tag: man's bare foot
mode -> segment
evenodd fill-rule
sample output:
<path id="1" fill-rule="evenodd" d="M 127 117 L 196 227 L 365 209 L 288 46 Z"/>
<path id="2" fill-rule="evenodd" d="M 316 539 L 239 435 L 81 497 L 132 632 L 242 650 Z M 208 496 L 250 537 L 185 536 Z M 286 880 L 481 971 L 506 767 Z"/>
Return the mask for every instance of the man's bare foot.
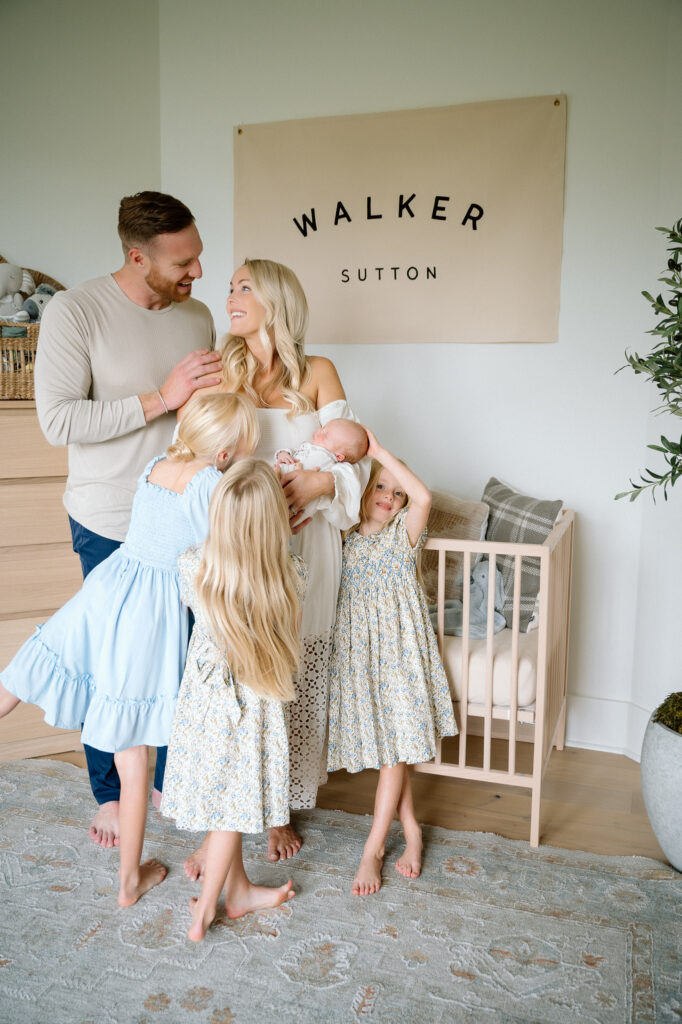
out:
<path id="1" fill-rule="evenodd" d="M 248 913 L 277 907 L 294 897 L 293 882 L 290 880 L 279 888 L 253 885 L 249 882 L 238 890 L 232 890 L 226 901 L 226 913 L 228 918 L 233 919 L 241 917 Z"/>
<path id="2" fill-rule="evenodd" d="M 188 937 L 191 941 L 198 942 L 203 940 L 208 930 L 216 915 L 216 907 L 211 908 L 201 907 L 199 899 L 193 896 L 189 902 L 192 919 L 192 923 L 188 931 Z"/>
<path id="3" fill-rule="evenodd" d="M 152 803 L 156 810 L 160 810 L 162 795 L 161 791 L 154 787 L 152 791 Z"/>
<path id="4" fill-rule="evenodd" d="M 206 859 L 208 836 L 206 836 L 198 849 L 196 850 L 186 858 L 183 865 L 185 873 L 189 880 L 196 881 L 203 879 Z"/>
<path id="5" fill-rule="evenodd" d="M 136 903 L 142 895 L 163 881 L 167 873 L 167 868 L 157 860 L 151 859 L 139 865 L 136 878 L 131 878 L 121 883 L 118 899 L 119 906 L 127 907 Z"/>
<path id="6" fill-rule="evenodd" d="M 108 849 L 119 845 L 119 801 L 109 801 L 100 805 L 97 813 L 93 819 L 89 831 L 89 836 L 95 843 Z"/>
<path id="7" fill-rule="evenodd" d="M 376 893 L 382 885 L 381 872 L 383 861 L 383 853 L 377 854 L 364 850 L 360 864 L 352 886 L 352 894 L 364 896 Z"/>
<path id="8" fill-rule="evenodd" d="M 415 878 L 419 877 L 421 870 L 422 840 L 421 830 L 418 826 L 415 830 L 411 830 L 406 835 L 406 844 L 405 849 L 395 865 L 397 871 L 406 878 Z"/>
<path id="9" fill-rule="evenodd" d="M 268 861 L 275 861 L 292 858 L 300 850 L 302 843 L 302 839 L 290 824 L 284 826 L 271 828 L 269 832 L 268 847 Z"/>

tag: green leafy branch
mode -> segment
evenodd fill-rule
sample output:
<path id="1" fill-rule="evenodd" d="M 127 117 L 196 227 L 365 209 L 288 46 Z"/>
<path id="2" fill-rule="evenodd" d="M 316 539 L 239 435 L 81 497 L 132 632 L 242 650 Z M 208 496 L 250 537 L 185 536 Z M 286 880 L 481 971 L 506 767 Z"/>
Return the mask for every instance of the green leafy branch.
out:
<path id="1" fill-rule="evenodd" d="M 624 353 L 628 364 L 635 374 L 644 374 L 657 388 L 662 403 L 655 411 L 660 412 L 667 411 L 676 416 L 682 416 L 682 218 L 671 228 L 656 228 L 669 238 L 667 269 L 657 280 L 671 290 L 672 294 L 666 301 L 661 293 L 655 297 L 646 291 L 641 292 L 659 319 L 657 325 L 647 333 L 660 338 L 648 355 Z M 668 497 L 668 491 L 682 474 L 682 435 L 678 444 L 661 435 L 660 444 L 647 445 L 649 449 L 662 453 L 667 467 L 666 472 L 658 473 L 648 468 L 641 474 L 639 484 L 630 479 L 631 490 L 616 494 L 616 500 L 627 496 L 631 502 L 649 488 L 654 501 L 656 489 L 661 488 L 665 501 Z"/>

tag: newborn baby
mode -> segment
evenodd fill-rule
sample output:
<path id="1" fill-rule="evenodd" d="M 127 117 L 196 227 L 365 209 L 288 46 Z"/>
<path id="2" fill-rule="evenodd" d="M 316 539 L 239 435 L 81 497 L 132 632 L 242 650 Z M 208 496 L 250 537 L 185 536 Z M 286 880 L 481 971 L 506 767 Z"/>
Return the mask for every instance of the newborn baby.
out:
<path id="1" fill-rule="evenodd" d="M 338 418 L 331 420 L 314 433 L 310 441 L 304 442 L 294 449 L 278 449 L 275 454 L 275 465 L 280 467 L 280 474 L 288 473 L 296 466 L 308 470 L 318 469 L 323 472 L 328 471 L 338 462 L 356 463 L 366 455 L 369 443 L 366 431 L 360 424 L 348 419 Z M 305 511 L 311 517 L 317 510 L 317 502 L 312 502 Z"/>

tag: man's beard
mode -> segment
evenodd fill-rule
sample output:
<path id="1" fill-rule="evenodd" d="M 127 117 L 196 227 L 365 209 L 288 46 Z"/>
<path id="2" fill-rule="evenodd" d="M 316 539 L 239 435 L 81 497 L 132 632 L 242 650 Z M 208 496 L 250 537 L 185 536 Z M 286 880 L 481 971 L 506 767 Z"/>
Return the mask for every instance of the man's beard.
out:
<path id="1" fill-rule="evenodd" d="M 149 288 L 157 294 L 160 299 L 167 302 L 183 302 L 191 296 L 191 290 L 180 290 L 176 282 L 164 277 L 152 267 L 145 278 L 145 282 Z"/>

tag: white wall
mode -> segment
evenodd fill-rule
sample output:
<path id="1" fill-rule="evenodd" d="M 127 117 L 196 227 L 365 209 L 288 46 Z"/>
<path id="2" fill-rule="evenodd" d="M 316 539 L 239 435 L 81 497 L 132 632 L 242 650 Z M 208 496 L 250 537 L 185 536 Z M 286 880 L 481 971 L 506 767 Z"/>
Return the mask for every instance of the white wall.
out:
<path id="1" fill-rule="evenodd" d="M 88 0 L 14 0 L 3 4 L 0 33 L 5 94 L 0 141 L 0 252 L 8 261 L 39 270 L 69 286 L 116 268 L 122 263 L 122 253 L 115 230 L 119 200 L 124 194 L 160 185 L 159 68 L 158 4 L 149 0 L 119 0 L 110 4 Z"/>
<path id="2" fill-rule="evenodd" d="M 652 394 L 632 373 L 615 376 L 625 347 L 641 347 L 651 320 L 639 290 L 651 286 L 662 264 L 663 247 L 652 227 L 681 215 L 675 170 L 662 165 L 663 137 L 679 119 L 678 108 L 666 100 L 669 70 L 677 66 L 672 40 L 681 38 L 682 8 L 673 0 L 576 0 L 480 0 L 476 3 L 447 0 L 347 0 L 338 6 L 305 0 L 284 4 L 254 0 L 247 5 L 208 0 L 193 5 L 189 29 L 179 0 L 163 0 L 161 7 L 161 135 L 163 188 L 181 194 L 195 210 L 206 246 L 206 276 L 199 289 L 225 330 L 224 299 L 232 268 L 232 126 L 239 123 L 417 107 L 564 91 L 568 98 L 566 208 L 559 344 L 552 346 L 325 346 L 322 338 L 309 338 L 309 348 L 333 357 L 356 410 L 434 486 L 477 498 L 493 473 L 538 496 L 563 499 L 579 513 L 571 645 L 569 742 L 637 755 L 646 715 L 676 673 L 666 620 L 656 616 L 651 598 L 661 586 L 674 602 L 666 617 L 679 620 L 679 588 L 664 587 L 669 561 L 660 547 L 664 536 L 680 551 L 675 526 L 680 494 L 663 518 L 642 499 L 634 506 L 612 501 L 643 460 Z M 189 89 L 180 67 L 201 69 L 195 89 Z M 506 271 L 491 267 L 490 286 Z"/>
<path id="3" fill-rule="evenodd" d="M 227 326 L 223 303 L 232 266 L 232 126 L 251 122 L 418 107 L 564 91 L 568 97 L 566 204 L 559 344 L 548 346 L 325 346 L 323 338 L 309 338 L 309 350 L 333 357 L 356 411 L 434 486 L 468 497 L 479 497 L 489 475 L 499 475 L 537 497 L 562 497 L 578 514 L 570 667 L 569 743 L 637 754 L 647 713 L 668 689 L 680 687 L 673 630 L 681 620 L 679 518 L 682 490 L 665 507 L 612 501 L 647 459 L 644 446 L 661 431 L 648 414 L 656 396 L 632 373 L 615 375 L 625 347 L 645 349 L 652 317 L 639 291 L 652 287 L 663 263 L 663 241 L 652 228 L 679 218 L 680 116 L 676 92 L 677 42 L 682 36 L 682 7 L 677 0 L 434 0 L 345 0 L 341 5 L 311 0 L 122 1 L 114 7 L 77 0 L 54 5 L 33 0 L 10 6 L 9 70 L 24 71 L 25 111 L 13 113 L 9 128 L 18 145 L 11 158 L 8 196 L 0 202 L 1 251 L 16 262 L 39 267 L 70 284 L 119 264 L 114 226 L 117 201 L 124 193 L 158 185 L 184 199 L 195 213 L 205 244 L 205 276 L 194 291 L 209 304 L 222 331 Z M 20 27 L 53 10 L 48 31 L 19 53 Z M 29 118 L 44 106 L 52 112 L 36 130 Z M 490 290 L 505 267 L 490 267 Z"/>

